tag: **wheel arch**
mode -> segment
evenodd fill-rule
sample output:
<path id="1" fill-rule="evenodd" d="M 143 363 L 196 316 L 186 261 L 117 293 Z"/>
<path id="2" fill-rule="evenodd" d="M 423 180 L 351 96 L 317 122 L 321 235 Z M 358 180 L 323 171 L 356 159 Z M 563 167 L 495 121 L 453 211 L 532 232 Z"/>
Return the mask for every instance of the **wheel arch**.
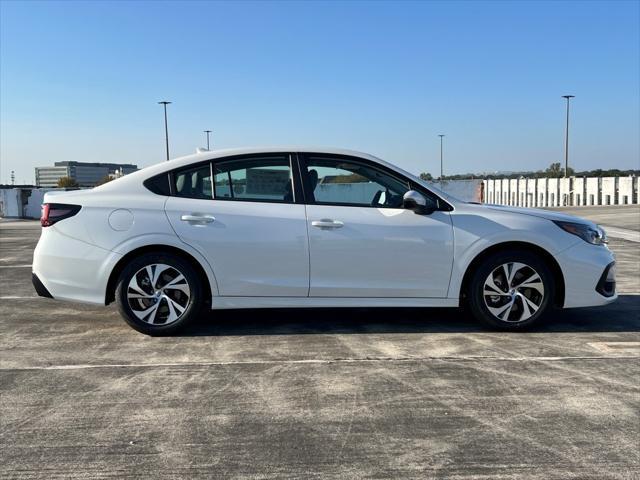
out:
<path id="1" fill-rule="evenodd" d="M 466 302 L 468 288 L 474 273 L 486 258 L 495 253 L 514 249 L 521 249 L 526 250 L 542 257 L 553 274 L 556 285 L 556 292 L 554 292 L 554 306 L 561 307 L 564 305 L 565 291 L 565 282 L 561 267 L 554 257 L 548 251 L 541 247 L 531 243 L 519 241 L 510 241 L 496 244 L 489 247 L 483 250 L 476 255 L 467 267 L 462 280 L 459 293 L 460 304 L 461 306 Z"/>
<path id="2" fill-rule="evenodd" d="M 153 244 L 136 248 L 130 251 L 121 258 L 112 269 L 107 284 L 105 295 L 105 306 L 115 301 L 115 292 L 119 276 L 131 259 L 143 254 L 150 253 L 159 253 L 163 254 L 170 253 L 188 262 L 196 271 L 203 286 L 204 298 L 205 304 L 210 305 L 213 293 L 212 286 L 206 271 L 200 262 L 192 255 L 188 252 L 175 246 L 160 244 Z"/>

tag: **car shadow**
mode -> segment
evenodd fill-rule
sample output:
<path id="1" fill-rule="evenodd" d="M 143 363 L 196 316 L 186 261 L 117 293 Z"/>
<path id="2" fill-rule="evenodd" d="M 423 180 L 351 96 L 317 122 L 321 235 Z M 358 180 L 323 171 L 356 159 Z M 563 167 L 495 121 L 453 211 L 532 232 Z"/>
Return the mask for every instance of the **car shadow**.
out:
<path id="1" fill-rule="evenodd" d="M 423 308 L 320 308 L 308 309 L 297 308 L 293 309 L 264 309 L 218 310 L 202 315 L 200 319 L 179 335 L 186 336 L 290 335 L 319 334 L 424 333 L 458 333 L 492 331 L 474 319 L 469 312 L 463 309 Z M 607 306 L 561 310 L 555 311 L 541 324 L 528 331 L 537 333 L 554 332 L 640 332 L 640 295 L 621 295 L 617 301 Z"/>

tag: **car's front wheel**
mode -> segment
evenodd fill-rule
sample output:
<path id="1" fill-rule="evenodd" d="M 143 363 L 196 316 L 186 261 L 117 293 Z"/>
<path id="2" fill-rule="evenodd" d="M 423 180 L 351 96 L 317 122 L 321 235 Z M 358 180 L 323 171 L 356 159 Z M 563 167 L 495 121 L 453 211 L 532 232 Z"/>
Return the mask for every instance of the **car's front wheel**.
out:
<path id="1" fill-rule="evenodd" d="M 529 251 L 515 249 L 494 254 L 484 260 L 472 277 L 468 294 L 471 310 L 476 318 L 494 327 L 506 330 L 520 330 L 530 326 L 542 318 L 552 306 L 555 292 L 555 284 L 553 274 L 543 259 Z"/>
<path id="2" fill-rule="evenodd" d="M 116 291 L 116 300 L 120 312 L 128 324 L 137 331 L 150 335 L 167 335 L 177 332 L 197 317 L 201 309 L 202 295 L 197 273 L 189 263 L 179 257 L 168 254 L 148 253 L 136 258 L 124 268 L 119 278 Z"/>

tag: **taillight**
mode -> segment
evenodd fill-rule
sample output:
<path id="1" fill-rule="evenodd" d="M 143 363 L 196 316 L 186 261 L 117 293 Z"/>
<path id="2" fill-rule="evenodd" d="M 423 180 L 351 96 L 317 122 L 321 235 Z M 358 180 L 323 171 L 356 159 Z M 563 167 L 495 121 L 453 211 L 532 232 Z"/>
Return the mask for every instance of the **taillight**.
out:
<path id="1" fill-rule="evenodd" d="M 44 228 L 50 226 L 61 220 L 74 216 L 80 211 L 81 207 L 80 205 L 47 203 L 42 205 L 41 224 Z"/>

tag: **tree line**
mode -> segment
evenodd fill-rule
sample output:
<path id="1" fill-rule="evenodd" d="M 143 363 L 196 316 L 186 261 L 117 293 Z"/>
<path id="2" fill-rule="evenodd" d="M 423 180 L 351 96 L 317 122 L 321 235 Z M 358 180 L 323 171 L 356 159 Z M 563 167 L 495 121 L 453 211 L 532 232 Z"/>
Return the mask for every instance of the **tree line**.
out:
<path id="1" fill-rule="evenodd" d="M 57 188 L 78 188 L 79 186 L 78 182 L 72 177 L 65 176 L 58 179 L 57 184 Z M 95 186 L 98 186 L 111 181 L 114 180 L 114 177 L 107 175 L 97 182 Z"/>
<path id="2" fill-rule="evenodd" d="M 450 175 L 446 175 L 441 178 L 445 180 L 492 179 L 516 179 L 522 177 L 545 178 L 559 178 L 564 177 L 564 168 L 559 161 L 550 165 L 547 169 L 535 171 L 526 171 L 503 173 L 494 173 L 472 174 L 473 173 Z M 630 176 L 640 176 L 640 170 L 634 169 L 627 170 L 613 169 L 599 169 L 577 172 L 570 166 L 568 170 L 569 176 L 590 177 L 607 177 Z M 427 172 L 420 173 L 420 178 L 424 180 L 431 181 L 440 180 Z"/>

